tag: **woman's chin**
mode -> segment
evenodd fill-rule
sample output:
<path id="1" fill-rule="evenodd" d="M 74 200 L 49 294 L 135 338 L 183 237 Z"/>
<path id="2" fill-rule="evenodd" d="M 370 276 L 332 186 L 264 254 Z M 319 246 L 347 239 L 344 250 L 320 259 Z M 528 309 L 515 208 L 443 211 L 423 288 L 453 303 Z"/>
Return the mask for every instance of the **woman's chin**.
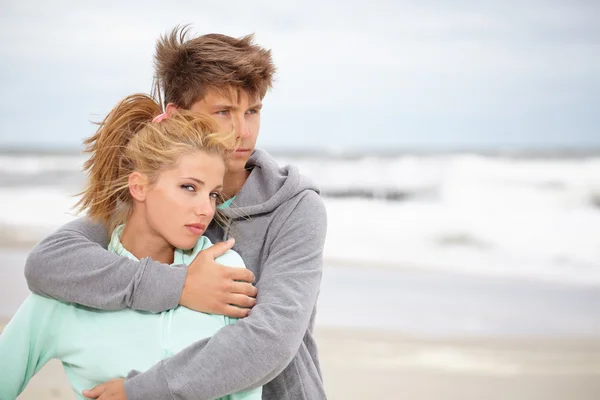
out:
<path id="1" fill-rule="evenodd" d="M 187 238 L 183 239 L 181 239 L 174 243 L 173 244 L 175 248 L 183 250 L 189 250 L 193 249 L 197 242 L 198 238 L 193 239 Z"/>

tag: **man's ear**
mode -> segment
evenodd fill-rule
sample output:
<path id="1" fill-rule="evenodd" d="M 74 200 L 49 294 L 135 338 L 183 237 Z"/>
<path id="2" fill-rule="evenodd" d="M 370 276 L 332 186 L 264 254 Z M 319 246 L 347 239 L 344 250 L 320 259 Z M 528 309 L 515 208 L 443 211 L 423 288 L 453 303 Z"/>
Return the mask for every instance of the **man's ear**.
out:
<path id="1" fill-rule="evenodd" d="M 169 117 L 170 116 L 171 116 L 176 109 L 177 111 L 178 107 L 173 103 L 168 103 L 166 107 L 165 111 Z"/>
<path id="2" fill-rule="evenodd" d="M 141 202 L 145 201 L 149 184 L 147 176 L 137 171 L 130 174 L 128 180 L 128 185 L 130 193 L 134 200 Z"/>

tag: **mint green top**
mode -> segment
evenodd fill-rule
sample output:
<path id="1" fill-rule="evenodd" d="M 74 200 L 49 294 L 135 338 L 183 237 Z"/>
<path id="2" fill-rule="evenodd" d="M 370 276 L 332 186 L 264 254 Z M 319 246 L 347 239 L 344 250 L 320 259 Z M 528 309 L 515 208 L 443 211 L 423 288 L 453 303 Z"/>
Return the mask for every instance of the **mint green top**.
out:
<path id="1" fill-rule="evenodd" d="M 82 390 L 91 388 L 108 380 L 119 377 L 124 378 L 132 370 L 145 371 L 160 361 L 171 356 L 198 340 L 211 336 L 223 327 L 236 321 L 224 316 L 196 312 L 182 306 L 157 314 L 130 310 L 104 311 L 66 303 L 32 294 L 24 302 L 0 336 L 0 400 L 15 399 L 25 388 L 32 377 L 51 359 L 59 359 L 62 363 L 68 379 L 78 399 L 86 399 L 81 394 Z M 176 250 L 174 256 L 174 264 L 189 264 L 198 252 L 213 245 L 207 237 L 201 237 L 194 248 L 188 251 Z M 122 226 L 113 231 L 109 251 L 133 259 L 137 259 L 121 245 L 119 238 Z M 260 400 L 262 396 L 262 387 L 238 393 L 220 398 L 224 400 Z M 244 262 L 237 253 L 229 251 L 216 260 L 221 264 L 244 268 Z"/>
<path id="2" fill-rule="evenodd" d="M 220 209 L 226 209 L 230 207 L 231 205 L 231 204 L 235 198 L 235 196 L 234 196 L 220 204 L 217 208 Z"/>

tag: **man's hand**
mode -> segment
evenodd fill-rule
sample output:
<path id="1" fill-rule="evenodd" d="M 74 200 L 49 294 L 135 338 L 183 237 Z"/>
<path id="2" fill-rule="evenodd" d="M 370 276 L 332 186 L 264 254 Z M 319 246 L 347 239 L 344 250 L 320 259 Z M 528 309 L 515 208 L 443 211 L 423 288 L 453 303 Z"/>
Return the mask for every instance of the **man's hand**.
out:
<path id="1" fill-rule="evenodd" d="M 102 384 L 98 385 L 93 388 L 89 390 L 85 390 L 81 393 L 86 397 L 91 399 L 106 400 L 127 400 L 125 391 L 124 386 L 124 379 L 120 378 L 116 379 L 113 379 L 109 381 Z"/>
<path id="2" fill-rule="evenodd" d="M 244 268 L 227 267 L 215 262 L 215 258 L 219 257 L 232 248 L 234 243 L 234 239 L 230 239 L 226 242 L 218 243 L 205 250 L 199 252 L 193 262 L 189 265 L 187 274 L 179 304 L 197 311 L 228 316 L 234 318 L 242 318 L 247 316 L 256 302 L 257 289 L 251 284 L 255 278 L 252 272 Z"/>

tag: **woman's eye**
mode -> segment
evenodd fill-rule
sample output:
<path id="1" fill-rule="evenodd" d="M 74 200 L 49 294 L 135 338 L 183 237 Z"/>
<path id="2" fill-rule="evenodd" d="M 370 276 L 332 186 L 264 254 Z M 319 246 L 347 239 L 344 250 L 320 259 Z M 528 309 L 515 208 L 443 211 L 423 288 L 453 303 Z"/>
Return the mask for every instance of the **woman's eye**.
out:
<path id="1" fill-rule="evenodd" d="M 218 199 L 220 198 L 220 193 L 216 192 L 213 192 L 210 194 L 211 198 Z"/>
<path id="2" fill-rule="evenodd" d="M 187 184 L 183 184 L 179 186 L 186 191 L 195 192 L 196 189 L 194 185 Z"/>

